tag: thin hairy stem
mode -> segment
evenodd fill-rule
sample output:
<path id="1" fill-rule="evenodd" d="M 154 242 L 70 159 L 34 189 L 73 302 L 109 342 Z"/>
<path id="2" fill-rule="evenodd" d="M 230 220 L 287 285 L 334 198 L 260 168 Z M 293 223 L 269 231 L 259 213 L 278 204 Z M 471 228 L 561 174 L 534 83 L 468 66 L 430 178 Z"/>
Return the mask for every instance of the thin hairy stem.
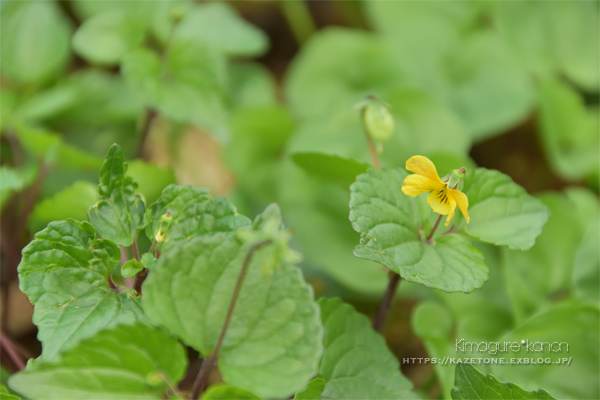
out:
<path id="1" fill-rule="evenodd" d="M 427 238 L 425 242 L 427 243 L 431 243 L 432 241 L 432 239 L 440 223 L 443 216 L 443 215 L 440 214 L 435 224 Z"/>
<path id="2" fill-rule="evenodd" d="M 394 272 L 390 272 L 390 277 L 388 285 L 386 291 L 382 300 L 378 308 L 376 316 L 373 323 L 373 327 L 375 331 L 380 332 L 382 331 L 387 319 L 392 302 L 398 287 L 401 279 L 400 275 Z"/>

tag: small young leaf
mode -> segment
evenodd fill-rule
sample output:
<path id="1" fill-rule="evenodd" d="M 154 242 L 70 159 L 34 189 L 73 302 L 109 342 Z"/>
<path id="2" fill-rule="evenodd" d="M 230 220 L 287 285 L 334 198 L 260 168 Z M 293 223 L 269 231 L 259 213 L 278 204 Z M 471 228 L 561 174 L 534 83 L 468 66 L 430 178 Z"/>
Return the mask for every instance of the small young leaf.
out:
<path id="1" fill-rule="evenodd" d="M 113 65 L 118 64 L 122 57 L 130 50 L 142 42 L 145 32 L 144 21 L 136 15 L 114 10 L 99 14 L 85 21 L 77 30 L 73 36 L 72 42 L 74 50 L 81 56 L 88 61 L 95 64 Z"/>
<path id="2" fill-rule="evenodd" d="M 228 232 L 249 224 L 249 219 L 237 213 L 235 206 L 221 196 L 210 198 L 210 193 L 207 189 L 195 188 L 189 185 L 178 186 L 169 184 L 163 191 L 157 201 L 149 206 L 145 215 L 146 234 L 150 240 L 154 240 L 154 233 L 160 222 L 160 217 L 170 211 L 173 219 L 172 226 L 162 247 L 164 251 L 179 242 L 187 240 L 197 236 L 218 232 Z"/>
<path id="3" fill-rule="evenodd" d="M 488 269 L 480 252 L 462 234 L 450 234 L 439 237 L 431 244 L 423 242 L 419 236 L 418 229 L 422 226 L 421 217 L 422 213 L 420 204 L 417 199 L 406 196 L 401 190 L 407 172 L 397 169 L 391 170 L 369 169 L 366 174 L 358 176 L 356 182 L 351 186 L 350 219 L 355 230 L 361 233 L 360 243 L 353 252 L 355 256 L 378 262 L 399 274 L 408 281 L 419 283 L 448 292 L 462 291 L 469 292 L 481 287 L 488 276 Z"/>
<path id="4" fill-rule="evenodd" d="M 455 379 L 455 388 L 452 389 L 451 395 L 454 400 L 475 400 L 479 399 L 484 400 L 490 399 L 509 400 L 517 399 L 548 400 L 554 400 L 556 399 L 544 390 L 540 389 L 536 391 L 528 392 L 511 383 L 505 383 L 499 382 L 496 378 L 489 374 L 485 376 L 470 364 L 460 364 L 456 366 Z"/>
<path id="5" fill-rule="evenodd" d="M 369 321 L 365 316 L 358 313 L 350 306 L 337 299 L 324 299 L 318 301 L 321 311 L 321 319 L 325 328 L 324 341 L 325 350 L 319 366 L 319 374 L 326 383 L 322 394 L 322 398 L 345 399 L 412 399 L 415 395 L 411 392 L 412 384 L 400 372 L 398 361 L 386 346 L 384 338 L 374 331 Z"/>
<path id="6" fill-rule="evenodd" d="M 144 204 L 143 198 L 135 192 L 137 185 L 132 178 L 126 175 L 127 167 L 121 148 L 114 143 L 109 150 L 105 161 L 100 171 L 100 184 L 98 188 L 98 192 L 102 199 L 89 209 L 90 220 L 100 235 L 115 242 L 120 245 L 125 246 L 131 245 L 138 231 L 143 226 Z"/>
<path id="7" fill-rule="evenodd" d="M 156 264 L 157 260 L 153 254 L 149 253 L 146 253 L 141 256 L 141 263 L 143 267 L 149 270 L 151 270 Z"/>
<path id="8" fill-rule="evenodd" d="M 204 42 L 228 55 L 235 56 L 259 56 L 268 49 L 268 37 L 260 30 L 239 17 L 231 6 L 225 3 L 214 2 L 199 5 L 189 12 L 176 28 L 174 37 L 192 39 Z"/>
<path id="9" fill-rule="evenodd" d="M 309 382 L 308 387 L 302 392 L 298 393 L 294 396 L 294 400 L 322 400 L 321 395 L 325 389 L 326 383 L 325 379 L 319 378 L 315 378 Z"/>
<path id="10" fill-rule="evenodd" d="M 371 165 L 355 160 L 339 156 L 316 152 L 300 152 L 292 154 L 292 158 L 296 164 L 309 174 L 341 185 L 347 188 L 356 180 L 356 176 L 365 172 Z"/>
<path id="11" fill-rule="evenodd" d="M 121 268 L 121 275 L 124 277 L 131 277 L 135 275 L 139 272 L 144 268 L 141 262 L 140 262 L 135 259 L 131 259 L 126 262 Z"/>
<path id="12" fill-rule="evenodd" d="M 514 183 L 510 177 L 495 170 L 488 170 L 484 168 L 478 168 L 474 171 L 467 171 L 464 191 L 469 200 L 469 206 L 470 224 L 464 224 L 466 232 L 482 241 L 505 246 L 514 249 L 527 250 L 533 246 L 536 238 L 541 232 L 542 228 L 549 218 L 549 210 L 541 201 L 532 197 L 520 186 Z"/>
<path id="13" fill-rule="evenodd" d="M 0 384 L 0 400 L 21 400 L 21 398 L 15 395 L 11 394 L 7 388 L 3 383 L 1 386 Z"/>
<path id="14" fill-rule="evenodd" d="M 11 388 L 33 400 L 55 399 L 78 400 L 86 398 L 118 399 L 159 399 L 183 377 L 187 364 L 185 349 L 173 338 L 160 329 L 143 324 L 122 325 L 99 332 L 93 337 L 80 342 L 77 346 L 61 354 L 59 358 L 53 361 L 39 360 L 29 364 L 25 370 L 10 377 L 9 384 Z"/>
<path id="15" fill-rule="evenodd" d="M 258 400 L 259 398 L 253 394 L 245 390 L 221 384 L 215 384 L 206 389 L 206 390 L 202 395 L 200 399 L 203 400 L 229 400 L 233 399 L 240 400 Z"/>
<path id="16" fill-rule="evenodd" d="M 109 272 L 118 266 L 120 251 L 117 245 L 108 240 L 99 238 L 90 223 L 68 220 L 50 223 L 47 228 L 37 233 L 32 242 L 23 249 L 22 260 L 18 268 L 20 288 L 35 306 L 33 321 L 38 327 L 38 338 L 42 343 L 42 359 L 51 359 L 64 349 L 84 338 L 90 337 L 103 328 L 122 322 L 130 322 L 145 318 L 136 300 L 124 294 L 114 291 L 107 280 Z"/>
<path id="17" fill-rule="evenodd" d="M 255 252 L 244 281 L 231 322 L 218 356 L 218 365 L 224 381 L 233 386 L 250 391 L 262 398 L 284 398 L 305 387 L 307 381 L 315 375 L 321 351 L 322 330 L 318 318 L 318 311 L 314 303 L 312 289 L 304 282 L 299 269 L 284 262 L 275 270 L 264 264 L 272 260 L 266 246 Z M 221 331 L 238 276 L 250 248 L 256 242 L 242 242 L 232 233 L 219 233 L 209 236 L 199 237 L 178 246 L 176 252 L 168 252 L 160 258 L 144 283 L 143 308 L 152 320 L 161 324 L 205 356 L 212 352 Z"/>

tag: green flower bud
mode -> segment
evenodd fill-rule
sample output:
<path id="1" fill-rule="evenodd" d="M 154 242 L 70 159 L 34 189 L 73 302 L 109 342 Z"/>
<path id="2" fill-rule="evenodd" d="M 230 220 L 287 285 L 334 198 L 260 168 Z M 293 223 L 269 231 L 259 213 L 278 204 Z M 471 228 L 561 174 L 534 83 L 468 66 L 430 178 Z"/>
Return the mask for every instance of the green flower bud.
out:
<path id="1" fill-rule="evenodd" d="M 370 96 L 366 105 L 364 106 L 362 115 L 365 128 L 367 132 L 373 140 L 382 142 L 390 139 L 394 132 L 395 126 L 394 119 L 385 103 L 373 96 Z"/>
<path id="2" fill-rule="evenodd" d="M 159 224 L 155 230 L 154 235 L 157 243 L 161 243 L 165 241 L 166 237 L 172 226 L 173 221 L 173 217 L 171 215 L 171 211 L 167 211 L 167 213 L 161 216 Z"/>
<path id="3" fill-rule="evenodd" d="M 465 166 L 461 168 L 453 170 L 441 179 L 447 183 L 448 188 L 452 189 L 456 189 L 462 192 L 464 185 L 464 181 L 466 170 Z"/>

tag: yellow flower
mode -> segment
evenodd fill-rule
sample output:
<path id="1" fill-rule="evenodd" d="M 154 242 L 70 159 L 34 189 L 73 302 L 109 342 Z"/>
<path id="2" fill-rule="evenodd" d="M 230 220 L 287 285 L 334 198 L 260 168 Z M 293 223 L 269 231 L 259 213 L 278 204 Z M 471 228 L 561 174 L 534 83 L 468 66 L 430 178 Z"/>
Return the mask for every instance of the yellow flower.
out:
<path id="1" fill-rule="evenodd" d="M 457 204 L 468 224 L 470 219 L 468 212 L 468 199 L 466 195 L 459 190 L 452 188 L 448 188 L 448 183 L 441 180 L 432 161 L 423 156 L 412 156 L 406 163 L 406 169 L 415 173 L 406 177 L 402 189 L 403 193 L 411 197 L 415 197 L 423 193 L 431 191 L 427 199 L 428 203 L 435 213 L 448 216 L 445 223 L 446 227 L 454 216 Z"/>

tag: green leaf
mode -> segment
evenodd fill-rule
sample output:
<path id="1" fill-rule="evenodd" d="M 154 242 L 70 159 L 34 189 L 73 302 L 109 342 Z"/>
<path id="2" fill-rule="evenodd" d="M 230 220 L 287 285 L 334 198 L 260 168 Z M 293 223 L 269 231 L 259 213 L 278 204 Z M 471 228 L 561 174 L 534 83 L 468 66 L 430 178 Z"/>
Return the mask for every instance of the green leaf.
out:
<path id="1" fill-rule="evenodd" d="M 226 135 L 224 98 L 226 90 L 225 83 L 225 59 L 221 54 L 202 42 L 186 39 L 177 39 L 172 42 L 163 60 L 156 52 L 145 48 L 139 48 L 129 53 L 122 61 L 122 73 L 126 81 L 140 92 L 147 104 L 159 110 L 163 115 L 178 122 L 195 124 L 206 128 L 223 139 Z"/>
<path id="2" fill-rule="evenodd" d="M 528 392 L 511 383 L 503 383 L 499 381 L 492 375 L 484 375 L 471 365 L 467 364 L 459 364 L 456 368 L 456 378 L 455 383 L 456 387 L 452 391 L 452 398 L 456 400 L 469 399 L 469 400 L 482 399 L 501 399 L 510 400 L 514 399 L 551 400 L 556 399 L 543 389 L 539 389 L 532 392 Z"/>
<path id="3" fill-rule="evenodd" d="M 366 95 L 374 95 L 384 99 L 386 93 L 403 81 L 392 61 L 392 53 L 383 40 L 373 34 L 362 31 L 343 28 L 327 28 L 316 33 L 301 49 L 300 53 L 294 60 L 286 80 L 285 91 L 290 106 L 297 115 L 304 117 L 326 114 L 348 108 L 362 100 Z"/>
<path id="4" fill-rule="evenodd" d="M 218 366 L 224 381 L 231 385 L 251 392 L 262 398 L 284 398 L 305 387 L 307 381 L 315 375 L 321 351 L 322 328 L 318 320 L 318 311 L 314 302 L 312 289 L 305 283 L 298 268 L 286 263 L 268 274 L 271 251 L 266 246 L 256 251 L 242 286 L 231 322 L 218 356 Z M 212 352 L 221 331 L 238 276 L 245 258 L 254 242 L 240 242 L 235 235 L 221 233 L 194 239 L 178 246 L 176 252 L 168 252 L 160 258 L 144 283 L 143 307 L 149 317 L 164 326 L 205 357 Z"/>
<path id="5" fill-rule="evenodd" d="M 65 142 L 62 139 L 58 134 L 30 127 L 25 125 L 16 127 L 15 131 L 25 149 L 37 157 L 43 159 L 48 158 L 49 154 L 53 152 L 50 162 L 59 166 L 66 168 L 73 169 L 96 170 L 102 164 L 102 160 L 98 157 Z"/>
<path id="6" fill-rule="evenodd" d="M 488 170 L 484 168 L 478 168 L 473 171 L 468 171 L 466 175 L 464 192 L 469 200 L 469 207 L 470 223 L 464 225 L 466 232 L 470 235 L 482 241 L 499 245 L 505 245 L 512 249 L 527 250 L 534 245 L 536 237 L 542 232 L 542 228 L 549 218 L 549 209 L 540 201 L 527 194 L 526 190 L 514 183 L 510 177 L 495 170 Z"/>
<path id="7" fill-rule="evenodd" d="M 21 262 L 18 268 L 19 274 L 20 290 L 26 294 L 35 306 L 33 321 L 38 327 L 38 339 L 43 343 L 42 359 L 53 359 L 58 353 L 84 338 L 90 337 L 103 328 L 122 322 L 130 322 L 143 318 L 142 312 L 136 300 L 112 289 L 107 280 L 109 273 L 119 265 L 120 251 L 117 245 L 110 241 L 99 238 L 90 223 L 68 220 L 49 223 L 48 227 L 36 234 L 33 241 L 24 248 Z"/>
<path id="8" fill-rule="evenodd" d="M 144 253 L 141 257 L 141 261 L 143 268 L 149 269 L 149 270 L 153 268 L 156 264 L 157 260 L 153 254 L 149 253 Z"/>
<path id="9" fill-rule="evenodd" d="M 220 384 L 215 384 L 206 389 L 206 390 L 201 396 L 200 400 L 229 400 L 233 399 L 242 400 L 258 400 L 259 398 L 253 394 L 245 390 L 240 389 L 226 385 Z"/>
<path id="10" fill-rule="evenodd" d="M 597 18 L 598 6 L 595 2 L 530 2 L 502 3 L 495 14 L 495 23 L 519 58 L 539 76 L 543 78 L 551 74 L 563 74 L 580 86 L 590 91 L 598 92 L 599 77 L 597 73 L 599 66 L 599 38 L 595 33 L 599 31 L 599 22 Z"/>
<path id="11" fill-rule="evenodd" d="M 406 280 L 450 292 L 458 291 L 469 292 L 481 287 L 488 276 L 488 269 L 480 252 L 462 234 L 451 234 L 438 237 L 433 243 L 428 244 L 421 240 L 419 229 L 422 225 L 421 217 L 423 205 L 418 200 L 407 196 L 400 190 L 407 173 L 398 169 L 389 170 L 369 169 L 366 174 L 358 176 L 356 182 L 351 186 L 350 219 L 355 230 L 361 234 L 361 238 L 353 253 L 357 257 L 371 260 L 379 263 L 399 274 Z"/>
<path id="12" fill-rule="evenodd" d="M 165 187 L 171 184 L 175 183 L 175 177 L 173 171 L 167 168 L 163 168 L 151 163 L 147 163 L 141 160 L 134 160 L 130 162 L 129 161 L 127 171 L 128 173 L 138 185 L 137 192 L 143 195 L 146 202 L 149 203 L 154 201 L 158 198 Z"/>
<path id="13" fill-rule="evenodd" d="M 24 1 L 2 4 L 2 16 L 0 22 L 1 30 L 0 34 L 1 38 L 2 56 L 0 63 L 3 77 L 13 80 L 20 84 L 40 84 L 57 74 L 63 68 L 69 57 L 69 39 L 71 28 L 67 19 L 62 14 L 57 4 L 52 2 Z"/>
<path id="14" fill-rule="evenodd" d="M 29 363 L 25 370 L 12 376 L 9 380 L 10 387 L 33 400 L 54 399 L 68 399 L 79 400 L 84 398 L 121 399 L 159 399 L 184 376 L 187 365 L 187 358 L 184 348 L 172 337 L 160 329 L 141 324 L 134 325 L 121 325 L 99 332 L 93 337 L 80 342 L 77 346 L 61 354 L 57 360 L 37 360 L 33 363 Z"/>
<path id="15" fill-rule="evenodd" d="M 1 386 L 0 384 L 0 400 L 21 400 L 21 398 L 15 395 L 11 394 L 7 388 L 3 383 Z"/>
<path id="16" fill-rule="evenodd" d="M 301 152 L 292 154 L 292 158 L 296 164 L 309 174 L 318 177 L 327 181 L 331 181 L 344 187 L 349 187 L 355 181 L 356 176 L 366 172 L 370 165 L 359 161 L 339 156 L 316 152 Z"/>
<path id="17" fill-rule="evenodd" d="M 22 189 L 25 184 L 23 180 L 19 175 L 16 170 L 5 166 L 0 166 L 0 210 L 4 202 L 11 194 Z"/>
<path id="18" fill-rule="evenodd" d="M 164 189 L 162 194 L 157 201 L 149 206 L 145 215 L 146 234 L 150 240 L 154 240 L 155 231 L 160 223 L 160 217 L 170 211 L 173 219 L 172 227 L 167 236 L 167 240 L 163 243 L 163 250 L 170 248 L 179 242 L 186 241 L 198 236 L 221 232 L 229 232 L 250 223 L 249 219 L 238 214 L 234 205 L 221 196 L 211 197 L 208 189 L 196 188 L 189 185 L 178 186 L 170 185 Z"/>
<path id="19" fill-rule="evenodd" d="M 127 167 L 121 148 L 114 143 L 109 150 L 104 163 L 100 171 L 100 183 L 97 190 L 102 199 L 89 209 L 90 221 L 101 236 L 123 246 L 128 246 L 132 244 L 138 230 L 143 227 L 144 203 L 143 197 L 136 193 L 137 185 L 130 176 L 126 175 Z"/>
<path id="20" fill-rule="evenodd" d="M 207 43 L 212 47 L 228 55 L 235 56 L 258 56 L 264 53 L 268 47 L 268 37 L 260 30 L 239 17 L 231 6 L 225 3 L 213 2 L 196 6 L 192 11 L 188 12 L 175 31 L 175 37 L 179 38 L 192 39 Z"/>
<path id="21" fill-rule="evenodd" d="M 600 397 L 600 367 L 597 362 L 600 355 L 599 342 L 600 312 L 597 304 L 581 302 L 568 301 L 553 306 L 539 313 L 499 339 L 499 342 L 520 342 L 526 339 L 526 344 L 519 347 L 519 352 L 508 351 L 499 355 L 507 360 L 514 358 L 550 358 L 551 364 L 541 363 L 533 365 L 522 364 L 506 365 L 492 364 L 492 373 L 501 380 L 513 382 L 526 390 L 533 390 L 543 387 L 558 398 L 575 399 L 594 399 Z M 537 342 L 545 342 L 544 352 L 527 350 L 526 346 Z M 552 352 L 547 349 L 549 345 L 554 345 Z M 559 350 L 554 342 L 561 344 Z M 561 364 L 552 364 L 560 359 Z M 562 363 L 566 357 L 568 365 Z M 534 347 L 539 350 L 539 344 Z"/>
<path id="22" fill-rule="evenodd" d="M 325 350 L 319 366 L 319 375 L 326 383 L 321 396 L 325 398 L 344 399 L 404 399 L 415 398 L 411 392 L 412 384 L 400 373 L 399 362 L 387 347 L 384 338 L 373 330 L 369 321 L 365 316 L 358 313 L 350 306 L 343 303 L 338 299 L 322 299 L 318 302 L 321 309 L 321 319 L 325 328 L 324 341 Z"/>
<path id="23" fill-rule="evenodd" d="M 121 268 L 121 275 L 124 277 L 131 277 L 135 275 L 143 269 L 142 263 L 138 261 L 135 259 L 131 259 L 126 262 Z"/>
<path id="24" fill-rule="evenodd" d="M 593 176 L 597 176 L 600 163 L 600 156 L 596 150 L 600 144 L 598 132 L 600 126 L 598 111 L 586 110 L 583 97 L 567 85 L 558 81 L 547 81 L 542 84 L 540 91 L 540 111 L 541 139 L 553 169 L 564 178 L 573 180 Z"/>
<path id="25" fill-rule="evenodd" d="M 123 57 L 132 49 L 141 43 L 145 34 L 145 28 L 144 21 L 135 14 L 129 14 L 117 10 L 113 10 L 98 14 L 83 22 L 73 36 L 72 42 L 74 50 L 82 57 L 86 60 L 94 64 L 113 65 L 118 64 Z"/>
<path id="26" fill-rule="evenodd" d="M 48 224 L 49 222 L 71 218 L 78 220 L 86 220 L 88 216 L 87 212 L 90 205 L 98 201 L 99 197 L 95 185 L 88 181 L 76 181 L 76 182 L 60 191 L 52 196 L 44 199 L 36 204 L 34 209 L 29 219 L 35 231 L 39 230 Z"/>
<path id="27" fill-rule="evenodd" d="M 229 97 L 232 108 L 255 107 L 273 105 L 277 103 L 276 94 L 276 85 L 273 77 L 268 69 L 262 65 L 257 63 L 237 63 L 230 66 L 229 73 L 230 78 L 229 87 Z"/>
<path id="28" fill-rule="evenodd" d="M 58 84 L 47 89 L 34 94 L 23 102 L 19 107 L 16 113 L 18 118 L 23 121 L 27 122 L 44 120 L 57 115 L 70 107 L 74 106 L 78 100 L 78 92 L 71 86 Z"/>
<path id="29" fill-rule="evenodd" d="M 309 382 L 307 389 L 302 392 L 298 393 L 294 396 L 294 400 L 321 400 L 321 393 L 325 390 L 326 382 L 323 378 L 315 378 Z"/>

